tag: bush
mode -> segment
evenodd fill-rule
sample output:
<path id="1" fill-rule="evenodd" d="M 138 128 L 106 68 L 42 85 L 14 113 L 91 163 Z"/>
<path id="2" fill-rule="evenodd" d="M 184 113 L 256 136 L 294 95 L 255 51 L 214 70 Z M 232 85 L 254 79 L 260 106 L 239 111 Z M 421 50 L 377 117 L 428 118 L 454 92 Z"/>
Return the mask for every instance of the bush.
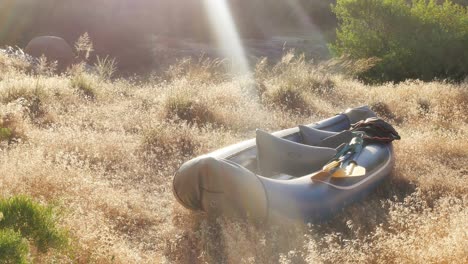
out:
<path id="1" fill-rule="evenodd" d="M 5 263 L 18 264 L 27 263 L 27 254 L 29 249 L 28 245 L 25 240 L 22 238 L 21 234 L 11 229 L 6 229 L 4 230 L 0 230 L 0 263 Z"/>
<path id="2" fill-rule="evenodd" d="M 15 235 L 7 230 L 11 229 L 18 233 L 22 236 L 31 240 L 40 252 L 45 252 L 50 248 L 62 248 L 67 244 L 68 240 L 64 231 L 56 227 L 56 221 L 54 213 L 51 207 L 44 207 L 28 198 L 23 196 L 15 196 L 15 197 L 0 200 L 0 211 L 3 216 L 0 221 L 0 237 L 5 240 L 0 241 L 0 244 L 8 242 L 6 245 L 11 245 L 14 241 Z M 18 242 L 14 243 L 18 246 L 22 248 L 22 243 Z M 5 249 L 0 248 L 0 251 Z"/>
<path id="3" fill-rule="evenodd" d="M 330 46 L 333 53 L 338 56 L 347 55 L 354 59 L 375 58 L 379 59 L 375 66 L 358 75 L 362 79 L 369 82 L 382 81 L 401 81 L 411 78 L 415 78 L 423 80 L 442 79 L 462 80 L 468 74 L 468 54 L 465 49 L 468 45 L 468 8 L 448 1 L 440 5 L 434 0 L 415 0 L 411 2 L 404 0 L 338 0 L 333 9 L 339 20 L 339 25 L 336 42 Z"/>

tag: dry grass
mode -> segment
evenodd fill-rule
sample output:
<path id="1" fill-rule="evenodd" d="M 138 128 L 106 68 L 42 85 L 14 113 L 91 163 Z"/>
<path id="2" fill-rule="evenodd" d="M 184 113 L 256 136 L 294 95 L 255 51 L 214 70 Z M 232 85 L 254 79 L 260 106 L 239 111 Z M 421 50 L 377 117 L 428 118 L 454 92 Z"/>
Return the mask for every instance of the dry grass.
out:
<path id="1" fill-rule="evenodd" d="M 217 63 L 204 62 L 174 66 L 171 74 L 151 81 L 136 83 L 129 80 L 111 80 L 83 72 L 61 76 L 47 75 L 30 76 L 20 62 L 0 60 L 1 75 L 0 82 L 1 117 L 14 116 L 14 122 L 2 121 L 1 125 L 10 127 L 28 140 L 12 142 L 0 150 L 1 197 L 27 193 L 38 200 L 58 203 L 64 212 L 62 225 L 68 227 L 73 238 L 73 252 L 54 252 L 36 257 L 37 262 L 116 263 L 246 263 L 379 262 L 411 263 L 415 262 L 464 263 L 468 262 L 468 210 L 466 205 L 468 165 L 468 89 L 467 84 L 410 81 L 396 85 L 368 86 L 337 74 L 325 74 L 312 64 L 289 56 L 276 66 L 259 65 L 255 73 L 256 83 L 240 79 L 231 79 L 220 71 Z M 395 144 L 397 159 L 394 175 L 363 202 L 348 207 L 329 221 L 314 225 L 286 222 L 281 226 L 257 227 L 224 219 L 211 221 L 201 214 L 189 212 L 178 205 L 171 193 L 172 173 L 187 159 L 253 136 L 256 126 L 272 131 L 304 123 L 309 123 L 334 114 L 346 108 L 369 103 L 378 112 L 394 122 L 403 139 Z M 283 101 L 279 91 L 294 92 L 294 100 Z"/>

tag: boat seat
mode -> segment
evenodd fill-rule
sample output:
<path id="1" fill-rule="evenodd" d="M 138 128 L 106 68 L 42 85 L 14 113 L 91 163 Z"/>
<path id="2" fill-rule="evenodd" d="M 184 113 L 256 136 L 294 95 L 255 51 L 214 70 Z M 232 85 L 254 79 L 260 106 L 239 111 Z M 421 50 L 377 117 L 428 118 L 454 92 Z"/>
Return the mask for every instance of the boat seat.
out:
<path id="1" fill-rule="evenodd" d="M 257 162 L 258 171 L 262 176 L 272 177 L 273 175 L 286 174 L 294 176 L 301 176 L 315 171 L 319 169 L 336 154 L 336 150 L 333 148 L 320 147 L 307 145 L 280 138 L 261 130 L 256 130 Z"/>
<path id="2" fill-rule="evenodd" d="M 303 141 L 304 144 L 314 146 L 318 146 L 321 142 L 324 139 L 337 134 L 339 132 L 333 132 L 321 130 L 302 125 L 298 125 Z"/>
<path id="3" fill-rule="evenodd" d="M 337 148 L 344 143 L 349 143 L 353 137 L 352 132 L 347 130 L 340 132 L 332 132 L 320 130 L 300 125 L 299 128 L 304 144 L 314 146 L 333 148 Z"/>

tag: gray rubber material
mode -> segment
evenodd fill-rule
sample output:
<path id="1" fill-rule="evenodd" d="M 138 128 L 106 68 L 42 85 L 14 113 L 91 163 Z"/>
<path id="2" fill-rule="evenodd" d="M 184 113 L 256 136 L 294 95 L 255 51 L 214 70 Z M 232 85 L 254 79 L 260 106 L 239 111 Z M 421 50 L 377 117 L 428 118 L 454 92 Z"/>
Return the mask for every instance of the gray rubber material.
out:
<path id="1" fill-rule="evenodd" d="M 277 137 L 261 130 L 256 130 L 257 159 L 258 173 L 264 176 L 272 176 L 282 173 L 299 176 L 311 173 L 321 168 L 323 164 L 332 158 L 336 154 L 336 150 L 332 148 L 316 147 L 302 144 Z"/>
<path id="2" fill-rule="evenodd" d="M 189 161 L 183 164 L 175 174 L 173 182 L 173 192 L 178 201 L 187 208 L 194 210 L 201 210 L 213 215 L 222 215 L 230 217 L 239 217 L 261 222 L 268 221 L 276 221 L 286 217 L 307 222 L 317 219 L 323 219 L 352 202 L 361 199 L 376 187 L 392 170 L 394 158 L 391 144 L 373 144 L 365 145 L 359 156 L 354 159 L 359 165 L 366 168 L 366 175 L 361 177 L 337 178 L 330 178 L 319 181 L 312 181 L 309 174 L 298 177 L 292 177 L 287 173 L 266 177 L 259 175 L 257 168 L 257 155 L 261 156 L 265 146 L 261 147 L 257 153 L 256 140 L 252 139 L 216 151 Z M 334 132 L 342 131 L 348 129 L 351 123 L 350 115 L 355 123 L 357 116 L 364 119 L 375 114 L 367 108 L 361 107 L 354 109 L 349 109 L 344 113 L 310 125 L 309 127 Z M 289 146 L 296 146 L 303 142 L 298 127 L 272 133 L 276 137 L 281 137 L 283 143 L 271 148 L 271 151 L 288 152 Z M 313 152 L 320 157 L 312 157 L 311 160 L 321 159 L 325 160 L 332 153 L 326 148 L 321 148 L 329 152 L 325 154 Z M 269 135 L 263 135 L 261 131 L 260 141 L 265 136 L 267 142 L 278 141 Z M 281 163 L 287 168 L 292 165 Z M 299 154 L 309 153 L 306 151 Z M 284 144 L 283 140 L 288 142 Z"/>
<path id="3" fill-rule="evenodd" d="M 337 134 L 337 132 L 333 132 L 321 130 L 309 127 L 310 126 L 299 125 L 300 134 L 301 134 L 303 142 L 301 143 L 313 146 L 317 146 L 321 143 L 323 139 L 333 136 Z"/>
<path id="4" fill-rule="evenodd" d="M 228 216 L 239 216 L 245 218 L 260 220 L 266 219 L 268 211 L 266 193 L 260 180 L 254 173 L 235 163 L 207 156 L 203 156 L 185 163 L 176 173 L 173 183 L 173 189 L 176 197 L 181 204 L 188 208 L 202 210 L 211 214 L 220 214 Z"/>
<path id="5" fill-rule="evenodd" d="M 351 131 L 333 132 L 325 131 L 317 129 L 312 128 L 307 126 L 299 125 L 300 133 L 302 137 L 302 143 L 307 145 L 323 147 L 334 148 L 334 149 L 344 142 L 348 142 L 352 139 L 353 135 Z"/>
<path id="6" fill-rule="evenodd" d="M 329 137 L 326 138 L 321 141 L 318 146 L 323 147 L 333 148 L 337 148 L 345 142 L 349 142 L 351 141 L 353 137 L 353 133 L 350 131 L 346 130 Z"/>
<path id="7" fill-rule="evenodd" d="M 358 121 L 365 120 L 368 118 L 372 117 L 376 117 L 376 114 L 367 106 L 361 106 L 361 107 L 350 109 L 347 110 L 343 113 L 348 117 L 350 124 L 354 124 L 358 122 Z"/>

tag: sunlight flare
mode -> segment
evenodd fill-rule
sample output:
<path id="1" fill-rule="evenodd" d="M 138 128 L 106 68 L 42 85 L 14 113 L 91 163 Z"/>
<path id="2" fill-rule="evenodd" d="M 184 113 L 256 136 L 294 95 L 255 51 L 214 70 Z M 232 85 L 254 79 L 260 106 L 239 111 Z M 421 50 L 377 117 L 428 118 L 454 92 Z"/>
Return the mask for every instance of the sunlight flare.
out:
<path id="1" fill-rule="evenodd" d="M 231 70 L 233 74 L 239 75 L 250 76 L 249 66 L 245 51 L 238 33 L 231 13 L 228 5 L 225 0 L 204 0 L 204 4 L 208 14 L 210 23 L 220 49 L 221 49 L 223 55 L 230 60 L 232 65 Z"/>

